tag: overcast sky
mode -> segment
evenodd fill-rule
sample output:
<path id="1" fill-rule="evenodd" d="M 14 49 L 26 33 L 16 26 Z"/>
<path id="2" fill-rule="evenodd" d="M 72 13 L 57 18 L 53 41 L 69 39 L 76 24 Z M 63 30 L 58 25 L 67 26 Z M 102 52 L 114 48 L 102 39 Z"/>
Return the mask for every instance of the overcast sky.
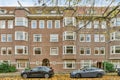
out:
<path id="1" fill-rule="evenodd" d="M 0 0 L 0 6 L 19 6 L 18 1 L 23 5 L 21 6 L 32 6 L 39 5 L 38 2 L 38 0 Z M 106 0 L 96 0 L 95 3 L 97 6 L 101 6 L 101 5 L 103 6 L 107 6 L 110 2 L 111 1 L 113 0 L 107 0 L 107 3 Z M 90 0 L 81 0 L 83 1 L 79 4 L 82 5 L 91 5 L 89 3 L 85 3 L 89 1 Z M 65 5 L 66 3 L 66 1 L 64 0 L 58 0 L 60 5 Z M 53 0 L 44 0 L 44 1 L 47 5 L 51 4 L 51 1 Z M 115 3 L 114 1 L 113 5 L 117 5 L 120 1 L 120 0 L 115 0 Z M 42 1 L 41 2 L 42 4 Z"/>

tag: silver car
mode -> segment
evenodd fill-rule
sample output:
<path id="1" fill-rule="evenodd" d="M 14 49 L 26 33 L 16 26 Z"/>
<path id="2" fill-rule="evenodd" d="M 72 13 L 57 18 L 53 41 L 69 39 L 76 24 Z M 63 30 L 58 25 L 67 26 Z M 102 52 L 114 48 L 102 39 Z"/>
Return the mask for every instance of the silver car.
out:
<path id="1" fill-rule="evenodd" d="M 89 67 L 91 68 L 84 68 L 80 70 L 76 70 L 71 72 L 70 75 L 71 78 L 75 78 L 86 77 L 96 77 L 101 78 L 104 74 L 105 76 L 105 71 L 102 69 L 94 67 Z"/>

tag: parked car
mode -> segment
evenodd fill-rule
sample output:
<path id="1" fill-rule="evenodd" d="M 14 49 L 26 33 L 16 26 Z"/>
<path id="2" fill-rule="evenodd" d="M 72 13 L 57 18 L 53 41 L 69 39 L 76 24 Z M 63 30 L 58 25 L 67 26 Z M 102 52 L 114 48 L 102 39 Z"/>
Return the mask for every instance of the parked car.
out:
<path id="1" fill-rule="evenodd" d="M 105 71 L 102 69 L 94 67 L 89 67 L 91 68 L 84 68 L 80 70 L 76 70 L 71 72 L 70 75 L 71 78 L 75 78 L 86 77 L 96 77 L 101 78 L 104 74 L 105 76 Z"/>
<path id="2" fill-rule="evenodd" d="M 54 71 L 51 67 L 43 66 L 38 66 L 40 67 L 36 67 L 34 68 L 29 70 L 25 70 L 21 72 L 21 76 L 24 78 L 33 77 L 43 77 L 48 78 L 53 76 L 54 75 Z"/>
<path id="3" fill-rule="evenodd" d="M 120 77 L 120 68 L 119 69 L 118 67 L 117 72 Z"/>

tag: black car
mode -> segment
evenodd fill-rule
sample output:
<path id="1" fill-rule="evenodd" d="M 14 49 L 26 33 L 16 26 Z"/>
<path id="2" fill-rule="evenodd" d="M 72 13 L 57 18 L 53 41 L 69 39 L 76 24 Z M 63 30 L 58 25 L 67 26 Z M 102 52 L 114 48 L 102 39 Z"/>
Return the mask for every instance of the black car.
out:
<path id="1" fill-rule="evenodd" d="M 43 77 L 48 78 L 53 76 L 54 75 L 54 71 L 51 67 L 43 66 L 38 66 L 40 67 L 36 67 L 34 68 L 29 70 L 25 70 L 21 72 L 21 76 L 24 78 L 33 77 Z"/>
<path id="2" fill-rule="evenodd" d="M 70 75 L 71 78 L 75 78 L 86 77 L 99 77 L 99 78 L 103 76 L 104 74 L 105 76 L 105 71 L 102 69 L 94 67 L 89 67 L 91 68 L 84 68 L 80 70 L 76 70 L 71 72 Z"/>

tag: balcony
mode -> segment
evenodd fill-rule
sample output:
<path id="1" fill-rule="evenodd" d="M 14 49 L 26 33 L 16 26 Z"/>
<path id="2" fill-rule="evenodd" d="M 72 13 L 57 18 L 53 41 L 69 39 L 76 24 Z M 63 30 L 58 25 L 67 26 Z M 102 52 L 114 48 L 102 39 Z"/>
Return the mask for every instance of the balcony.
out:
<path id="1" fill-rule="evenodd" d="M 62 59 L 76 59 L 76 54 L 63 54 L 62 57 Z"/>

